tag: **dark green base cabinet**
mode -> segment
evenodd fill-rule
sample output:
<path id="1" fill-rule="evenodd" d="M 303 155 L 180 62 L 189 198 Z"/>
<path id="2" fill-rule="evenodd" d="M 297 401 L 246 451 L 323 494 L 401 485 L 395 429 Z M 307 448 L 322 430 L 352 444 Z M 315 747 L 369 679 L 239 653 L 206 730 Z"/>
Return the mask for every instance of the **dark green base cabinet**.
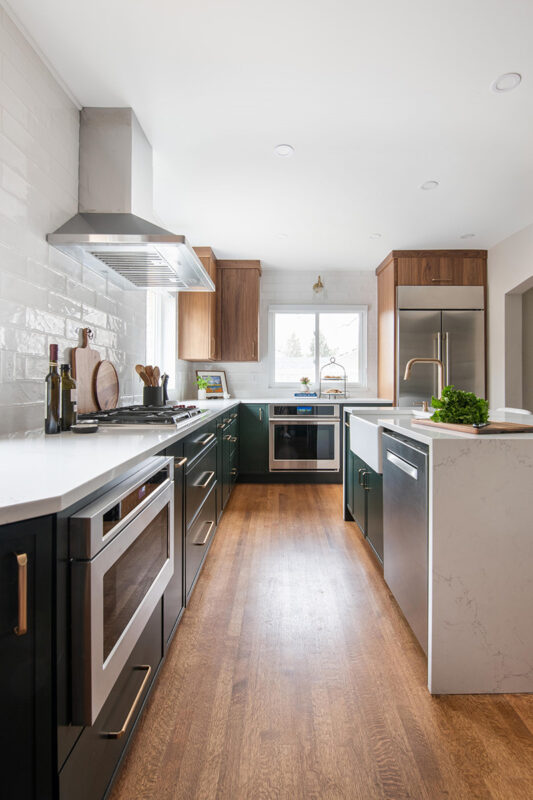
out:
<path id="1" fill-rule="evenodd" d="M 373 470 L 347 447 L 346 457 L 345 488 L 346 519 L 351 515 L 382 564 L 383 562 L 383 504 L 382 475 Z"/>
<path id="2" fill-rule="evenodd" d="M 0 794 L 3 798 L 47 800 L 52 797 L 52 609 L 53 570 L 52 547 L 53 517 L 43 517 L 1 527 L 0 532 L 0 704 L 3 722 L 0 728 Z"/>
<path id="3" fill-rule="evenodd" d="M 268 404 L 240 404 L 240 474 L 242 479 L 246 480 L 248 476 L 267 475 L 269 471 L 269 429 Z"/>

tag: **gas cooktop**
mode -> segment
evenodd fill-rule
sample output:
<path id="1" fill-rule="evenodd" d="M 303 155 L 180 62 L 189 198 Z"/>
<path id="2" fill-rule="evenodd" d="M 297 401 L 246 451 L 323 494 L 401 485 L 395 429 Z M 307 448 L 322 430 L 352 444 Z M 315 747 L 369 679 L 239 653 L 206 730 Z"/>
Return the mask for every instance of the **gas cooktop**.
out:
<path id="1" fill-rule="evenodd" d="M 182 405 L 150 406 L 138 405 L 128 406 L 88 413 L 78 415 L 78 420 L 82 422 L 95 421 L 101 426 L 129 426 L 133 427 L 144 426 L 152 427 L 157 426 L 167 427 L 172 426 L 179 427 L 190 422 L 196 417 L 206 413 L 207 409 L 201 409 L 193 405 Z"/>

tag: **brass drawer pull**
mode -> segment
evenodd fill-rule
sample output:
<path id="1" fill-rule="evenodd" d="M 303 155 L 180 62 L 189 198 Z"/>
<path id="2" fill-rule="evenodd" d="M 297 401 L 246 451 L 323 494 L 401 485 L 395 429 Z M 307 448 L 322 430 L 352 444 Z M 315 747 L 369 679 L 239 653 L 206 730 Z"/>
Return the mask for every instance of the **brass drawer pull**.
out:
<path id="1" fill-rule="evenodd" d="M 211 440 L 215 438 L 215 434 L 214 433 L 210 433 L 205 439 L 198 442 L 200 445 L 204 446 L 208 444 Z"/>
<path id="2" fill-rule="evenodd" d="M 261 423 L 263 419 L 263 410 L 261 406 L 259 409 L 259 422 Z"/>
<path id="3" fill-rule="evenodd" d="M 454 280 L 451 278 L 436 278 L 435 277 L 431 278 L 432 283 L 433 282 L 451 282 Z"/>
<path id="4" fill-rule="evenodd" d="M 234 443 L 237 442 L 238 438 L 239 437 L 234 436 L 230 436 L 230 441 Z"/>
<path id="5" fill-rule="evenodd" d="M 175 468 L 180 468 L 184 466 L 187 462 L 187 457 L 183 457 L 183 458 L 174 460 L 174 464 Z"/>
<path id="6" fill-rule="evenodd" d="M 15 635 L 20 636 L 24 635 L 28 632 L 27 615 L 27 576 L 28 558 L 26 553 L 15 554 L 18 566 L 18 624 L 14 629 Z"/>
<path id="7" fill-rule="evenodd" d="M 219 423 L 217 427 L 219 428 L 217 429 L 222 429 L 222 430 L 226 427 L 224 423 Z"/>
<path id="8" fill-rule="evenodd" d="M 238 471 L 236 468 L 232 468 L 231 473 L 232 475 L 236 475 Z"/>
<path id="9" fill-rule="evenodd" d="M 231 441 L 232 438 L 230 434 L 228 434 L 223 437 L 225 441 Z"/>
<path id="10" fill-rule="evenodd" d="M 348 428 L 350 428 L 350 426 L 349 422 L 345 422 L 345 426 Z"/>
<path id="11" fill-rule="evenodd" d="M 216 472 L 212 471 L 206 474 L 210 475 L 209 476 L 206 481 L 202 484 L 197 483 L 193 485 L 195 488 L 199 488 L 203 489 L 207 487 L 213 478 Z"/>
<path id="12" fill-rule="evenodd" d="M 232 419 L 237 419 L 238 415 L 237 413 L 234 413 L 230 415 Z"/>
<path id="13" fill-rule="evenodd" d="M 124 735 L 133 716 L 141 698 L 150 676 L 152 669 L 150 665 L 139 665 L 132 668 L 135 670 L 146 670 L 146 674 L 136 695 L 132 705 L 122 726 L 118 731 L 101 732 L 102 737 L 113 739 L 119 739 Z"/>
<path id="14" fill-rule="evenodd" d="M 207 533 L 203 539 L 199 541 L 194 539 L 193 544 L 196 545 L 201 546 L 205 545 L 211 533 L 212 529 L 216 522 L 212 521 L 207 521 L 203 524 L 209 525 L 209 527 Z"/>

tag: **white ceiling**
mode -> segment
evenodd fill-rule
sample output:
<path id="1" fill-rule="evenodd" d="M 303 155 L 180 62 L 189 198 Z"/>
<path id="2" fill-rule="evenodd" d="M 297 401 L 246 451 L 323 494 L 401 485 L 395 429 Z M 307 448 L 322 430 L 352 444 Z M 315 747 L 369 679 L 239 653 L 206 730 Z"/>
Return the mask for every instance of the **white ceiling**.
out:
<path id="1" fill-rule="evenodd" d="M 373 269 L 391 248 L 489 247 L 533 221 L 533 1 L 529 0 L 264 0 L 10 0 L 10 6 L 82 106 L 132 106 L 152 144 L 155 158 L 155 208 L 165 223 L 197 245 L 211 245 L 219 257 L 260 258 L 268 268 Z M 495 78 L 508 71 L 522 72 L 523 82 L 513 93 L 495 94 L 488 89 Z M 273 147 L 288 142 L 296 149 L 290 160 L 274 156 Z M 421 191 L 418 186 L 431 178 L 441 183 L 435 191 Z M 477 236 L 465 241 L 459 236 L 472 232 Z M 379 231 L 381 239 L 368 238 Z"/>

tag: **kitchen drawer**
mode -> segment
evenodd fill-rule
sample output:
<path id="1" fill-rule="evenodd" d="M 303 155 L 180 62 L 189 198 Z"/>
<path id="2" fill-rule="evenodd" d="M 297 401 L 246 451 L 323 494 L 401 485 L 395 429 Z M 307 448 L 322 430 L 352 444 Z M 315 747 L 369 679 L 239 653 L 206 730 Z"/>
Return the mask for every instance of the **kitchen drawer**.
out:
<path id="1" fill-rule="evenodd" d="M 59 775 L 59 800 L 99 800 L 103 797 L 142 710 L 142 706 L 153 682 L 163 653 L 162 625 L 162 605 L 161 600 L 155 609 L 93 726 L 84 728 Z M 134 712 L 123 735 L 117 737 L 132 708 Z M 115 732 L 114 738 L 109 737 L 109 732 Z"/>
<path id="2" fill-rule="evenodd" d="M 188 598 L 193 585 L 213 537 L 216 527 L 216 486 L 213 486 L 208 495 L 195 520 L 188 531 L 186 537 L 186 593 Z"/>
<path id="3" fill-rule="evenodd" d="M 185 511 L 186 529 L 190 526 L 211 488 L 216 484 L 216 460 L 217 448 L 215 439 L 210 444 L 201 457 L 195 461 L 192 467 L 187 470 L 185 480 Z"/>
<path id="4" fill-rule="evenodd" d="M 194 432 L 184 440 L 184 455 L 187 459 L 187 467 L 190 468 L 194 462 L 198 459 L 211 443 L 216 440 L 216 421 L 212 420 L 198 430 Z"/>

